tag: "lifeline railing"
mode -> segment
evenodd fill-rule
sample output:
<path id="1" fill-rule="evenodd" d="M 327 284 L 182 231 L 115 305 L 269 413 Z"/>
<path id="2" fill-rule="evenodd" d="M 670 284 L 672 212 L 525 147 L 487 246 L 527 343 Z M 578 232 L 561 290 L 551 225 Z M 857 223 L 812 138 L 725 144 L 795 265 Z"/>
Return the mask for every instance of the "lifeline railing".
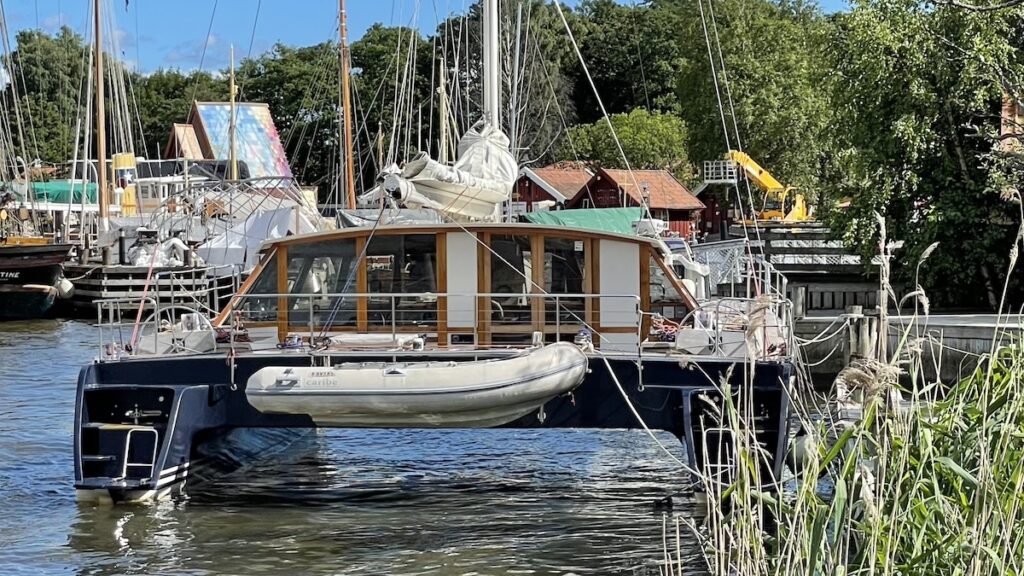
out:
<path id="1" fill-rule="evenodd" d="M 154 350 L 158 350 L 160 307 L 158 299 L 151 297 L 126 297 L 97 300 L 95 303 L 97 308 L 97 331 L 101 358 L 107 359 L 118 357 L 129 341 L 136 324 L 135 319 L 139 306 L 143 306 L 143 319 L 139 326 L 140 330 L 149 324 L 153 325 L 152 335 Z M 112 337 L 108 343 L 107 337 L 113 332 L 117 335 L 116 340 Z M 144 336 L 148 339 L 150 335 Z"/>
<path id="2" fill-rule="evenodd" d="M 774 265 L 759 253 L 751 250 L 752 243 L 745 238 L 700 244 L 691 247 L 695 260 L 709 266 L 708 289 L 712 296 L 721 296 L 753 298 L 758 287 L 762 293 L 775 293 L 785 299 L 788 287 L 788 280 Z M 728 285 L 729 294 L 718 294 L 719 288 Z M 737 294 L 736 286 L 742 286 L 742 294 Z"/>
<path id="3" fill-rule="evenodd" d="M 167 302 L 171 304 L 195 304 L 199 312 L 214 314 L 220 312 L 222 302 L 237 292 L 241 284 L 242 264 L 225 264 L 160 271 L 154 274 L 153 293 L 158 302 Z M 176 322 L 173 311 L 169 321 Z"/>
<path id="4" fill-rule="evenodd" d="M 308 333 L 308 343 L 318 344 L 323 336 L 354 333 L 360 324 L 358 300 L 366 300 L 365 330 L 357 333 L 389 337 L 394 342 L 418 334 L 476 334 L 482 327 L 492 335 L 520 335 L 525 339 L 538 327 L 558 340 L 583 328 L 589 329 L 600 347 L 603 329 L 610 328 L 605 334 L 630 334 L 629 343 L 608 341 L 609 346 L 640 355 L 645 341 L 643 317 L 654 315 L 640 309 L 641 299 L 636 295 L 612 294 L 458 293 L 421 292 L 417 293 L 362 293 L 236 294 L 232 301 L 233 317 L 245 323 L 264 323 L 279 326 L 278 304 L 283 300 L 288 301 L 284 331 L 295 335 L 294 327 L 304 325 Z M 792 334 L 789 328 L 790 302 L 771 294 L 756 298 L 726 297 L 706 302 L 677 322 L 683 326 L 692 319 L 713 334 L 710 354 L 726 357 L 736 353 L 727 349 L 723 337 L 724 332 L 744 332 L 757 321 L 755 316 L 763 310 L 765 319 L 757 329 L 776 329 L 789 350 L 793 350 Z M 139 331 L 146 339 L 153 337 L 153 350 L 159 350 L 160 322 L 165 312 L 173 313 L 174 306 L 162 307 L 158 299 L 121 298 L 98 301 L 101 349 L 107 358 L 117 357 L 106 346 L 134 354 L 136 350 L 125 350 L 125 331 L 134 326 L 134 312 L 125 323 L 117 310 L 136 309 L 141 301 L 147 307 Z M 119 331 L 119 341 L 107 342 L 103 329 Z M 596 301 L 601 304 L 588 315 L 586 300 Z M 446 306 L 438 307 L 438 299 L 446 299 Z M 586 322 L 589 315 L 600 328 Z M 438 313 L 445 315 L 445 324 L 439 322 Z M 480 307 L 481 298 L 489 301 L 485 308 Z M 758 357 L 771 355 L 768 350 L 762 350 Z M 534 322 L 536 313 L 540 315 L 540 322 Z M 473 338 L 474 346 L 483 346 Z"/>
<path id="5" fill-rule="evenodd" d="M 281 300 L 289 301 L 287 327 L 302 323 L 308 327 L 310 342 L 315 341 L 322 333 L 349 332 L 358 324 L 358 300 L 367 300 L 366 323 L 374 334 L 389 334 L 395 338 L 415 328 L 425 332 L 435 333 L 446 327 L 452 334 L 472 329 L 474 333 L 486 324 L 493 333 L 509 333 L 502 328 L 534 326 L 534 303 L 539 300 L 544 307 L 539 324 L 546 330 L 551 327 L 557 340 L 561 338 L 565 329 L 588 328 L 598 340 L 600 331 L 587 322 L 587 300 L 597 300 L 600 304 L 597 324 L 606 328 L 634 328 L 638 344 L 642 339 L 642 322 L 641 299 L 638 295 L 610 294 L 465 293 L 421 292 L 417 293 L 378 292 L 368 293 L 237 294 L 232 301 L 232 314 L 239 314 L 243 322 L 265 321 L 278 322 L 277 307 Z M 251 302 L 270 307 L 254 310 L 244 306 Z M 480 298 L 490 301 L 486 311 L 480 309 Z M 436 319 L 439 312 L 446 317 L 443 325 Z M 436 300 L 446 299 L 445 307 L 439 307 Z"/>

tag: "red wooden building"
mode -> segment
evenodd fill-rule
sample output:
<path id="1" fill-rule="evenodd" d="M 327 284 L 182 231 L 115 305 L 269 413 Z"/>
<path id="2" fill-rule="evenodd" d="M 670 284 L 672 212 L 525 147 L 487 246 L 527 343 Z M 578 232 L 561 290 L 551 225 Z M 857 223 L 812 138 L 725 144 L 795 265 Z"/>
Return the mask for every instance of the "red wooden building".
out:
<path id="1" fill-rule="evenodd" d="M 522 168 L 513 192 L 512 211 L 515 214 L 552 209 L 559 204 L 564 204 L 575 195 L 593 176 L 593 172 L 576 163 L 563 163 L 540 168 Z"/>
<path id="2" fill-rule="evenodd" d="M 566 204 L 567 208 L 641 207 L 646 196 L 652 217 L 668 222 L 670 231 L 678 233 L 682 237 L 688 237 L 695 228 L 701 212 L 706 206 L 666 170 L 632 170 L 598 169 L 589 180 Z"/>

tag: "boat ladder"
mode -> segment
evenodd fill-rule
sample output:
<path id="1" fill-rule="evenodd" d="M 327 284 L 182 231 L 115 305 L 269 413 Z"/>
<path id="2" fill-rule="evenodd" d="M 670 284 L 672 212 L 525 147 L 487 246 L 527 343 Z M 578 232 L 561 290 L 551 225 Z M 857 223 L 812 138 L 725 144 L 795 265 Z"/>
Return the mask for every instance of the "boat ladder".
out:
<path id="1" fill-rule="evenodd" d="M 120 480 L 129 479 L 129 469 L 146 469 L 146 473 L 140 476 L 146 478 L 151 476 L 155 467 L 159 442 L 159 433 L 154 427 L 133 427 L 126 432 L 125 443 Z M 144 441 L 133 451 L 133 436 L 141 439 L 148 435 L 152 436 L 151 449 L 147 450 L 147 445 Z M 139 478 L 140 474 L 133 474 L 131 478 Z M 147 451 L 149 452 L 147 462 L 145 459 Z M 134 458 L 143 458 L 143 460 L 130 460 Z"/>

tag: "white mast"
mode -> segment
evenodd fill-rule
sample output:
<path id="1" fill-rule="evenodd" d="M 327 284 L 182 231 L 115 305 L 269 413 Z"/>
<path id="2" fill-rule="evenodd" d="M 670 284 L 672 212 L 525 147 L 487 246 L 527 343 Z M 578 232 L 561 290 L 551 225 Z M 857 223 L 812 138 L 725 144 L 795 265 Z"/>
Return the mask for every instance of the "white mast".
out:
<path id="1" fill-rule="evenodd" d="M 484 88 L 484 102 L 483 111 L 485 119 L 496 128 L 501 129 L 501 120 L 500 103 L 501 97 L 499 55 L 498 10 L 498 0 L 483 0 L 483 66 Z"/>
<path id="2" fill-rule="evenodd" d="M 236 91 L 233 43 L 230 47 L 229 103 L 230 109 L 229 138 L 229 180 L 235 181 L 238 180 L 238 167 L 236 151 Z"/>

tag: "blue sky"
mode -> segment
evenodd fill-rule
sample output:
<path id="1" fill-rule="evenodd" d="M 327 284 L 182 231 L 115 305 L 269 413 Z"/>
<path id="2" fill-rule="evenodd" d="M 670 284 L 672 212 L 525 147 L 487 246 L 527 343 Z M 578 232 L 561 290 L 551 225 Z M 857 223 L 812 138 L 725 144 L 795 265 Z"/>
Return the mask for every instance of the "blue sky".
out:
<path id="1" fill-rule="evenodd" d="M 227 66 L 230 45 L 235 45 L 236 61 L 249 53 L 252 38 L 252 55 L 262 53 L 278 42 L 294 45 L 307 45 L 337 38 L 337 0 L 129 0 L 127 10 L 124 0 L 104 0 L 112 9 L 116 26 L 115 34 L 123 59 L 138 62 L 143 71 L 165 68 L 195 69 L 201 65 L 207 71 Z M 391 25 L 415 25 L 425 30 L 433 30 L 439 20 L 452 13 L 464 13 L 471 0 L 346 0 L 351 39 L 359 38 L 375 21 Z M 5 3 L 8 26 L 11 31 L 37 27 L 53 33 L 63 24 L 85 33 L 91 0 L 19 0 Z M 820 0 L 827 12 L 845 7 L 845 0 Z M 575 5 L 578 0 L 562 0 L 569 5 Z M 627 4 L 636 0 L 620 0 Z"/>

